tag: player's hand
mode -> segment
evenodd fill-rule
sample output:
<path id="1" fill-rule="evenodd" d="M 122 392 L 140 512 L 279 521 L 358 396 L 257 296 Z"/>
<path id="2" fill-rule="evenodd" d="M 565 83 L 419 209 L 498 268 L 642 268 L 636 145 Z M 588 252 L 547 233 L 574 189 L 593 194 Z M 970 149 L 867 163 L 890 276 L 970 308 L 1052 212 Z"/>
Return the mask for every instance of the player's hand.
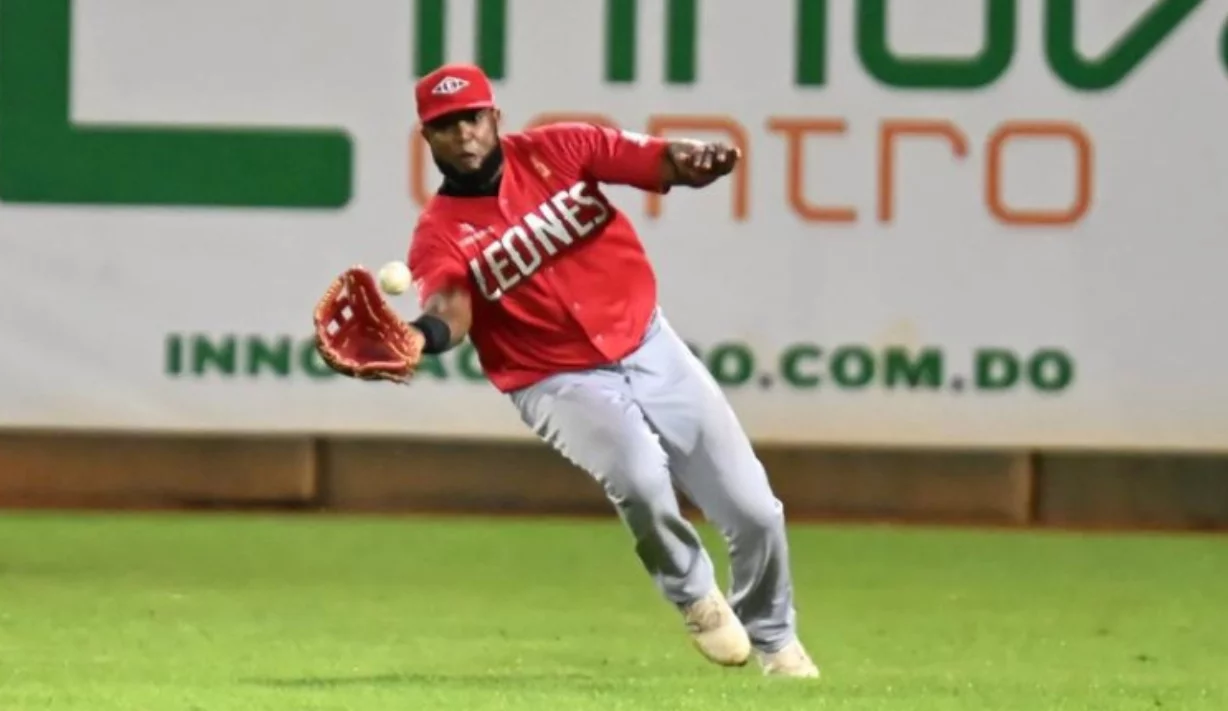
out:
<path id="1" fill-rule="evenodd" d="M 348 269 L 335 279 L 317 304 L 313 314 L 316 347 L 323 360 L 335 372 L 361 380 L 385 380 L 407 384 L 414 375 L 421 360 L 425 339 L 421 331 L 404 321 L 384 300 L 374 277 L 362 267 L 357 265 Z"/>
<path id="2" fill-rule="evenodd" d="M 679 182 L 696 187 L 705 186 L 732 172 L 741 158 L 741 151 L 736 147 L 720 142 L 702 143 L 696 142 L 684 146 L 674 153 L 674 162 L 680 178 Z"/>

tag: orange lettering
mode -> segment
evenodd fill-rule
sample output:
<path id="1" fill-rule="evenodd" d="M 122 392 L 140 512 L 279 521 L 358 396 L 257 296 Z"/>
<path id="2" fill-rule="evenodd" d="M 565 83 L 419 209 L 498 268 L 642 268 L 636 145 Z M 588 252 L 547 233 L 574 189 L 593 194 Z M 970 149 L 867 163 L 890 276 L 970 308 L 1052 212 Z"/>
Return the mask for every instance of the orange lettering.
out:
<path id="1" fill-rule="evenodd" d="M 990 137 L 987 158 L 987 174 L 985 198 L 991 212 L 996 218 L 1005 223 L 1019 225 L 1068 225 L 1080 221 L 1090 208 L 1092 189 L 1092 147 L 1090 139 L 1079 125 L 1065 122 L 1035 122 L 1022 121 L 1004 123 Z M 1002 150 L 1007 141 L 1015 136 L 1065 138 L 1072 143 L 1076 151 L 1076 197 L 1067 209 L 1018 209 L 1007 206 L 1002 198 Z"/>
<path id="2" fill-rule="evenodd" d="M 410 161 L 409 191 L 411 197 L 420 209 L 424 207 L 434 193 L 426 185 L 426 170 L 429 147 L 425 139 L 421 134 L 421 124 L 415 126 L 410 139 L 409 155 Z"/>
<path id="3" fill-rule="evenodd" d="M 822 133 L 845 134 L 848 124 L 842 119 L 820 119 L 773 117 L 767 123 L 769 130 L 783 134 L 787 143 L 787 198 L 791 207 L 803 220 L 815 222 L 855 222 L 857 218 L 856 210 L 851 207 L 822 206 L 809 202 L 805 195 L 804 143 L 807 134 Z"/>
<path id="4" fill-rule="evenodd" d="M 879 185 L 878 218 L 883 223 L 891 222 L 894 216 L 895 157 L 894 148 L 899 136 L 925 136 L 945 138 L 951 146 L 954 154 L 959 158 L 965 158 L 968 152 L 967 138 L 959 127 L 947 120 L 887 120 L 882 123 L 879 134 Z"/>
<path id="5" fill-rule="evenodd" d="M 741 222 L 748 216 L 750 141 L 745 128 L 732 118 L 719 116 L 665 115 L 651 115 L 647 124 L 647 133 L 654 136 L 661 136 L 667 131 L 684 131 L 689 132 L 700 131 L 724 133 L 733 145 L 741 151 L 742 157 L 732 174 L 733 194 L 733 217 Z M 649 193 L 647 197 L 647 214 L 655 219 L 661 213 L 661 195 Z"/>

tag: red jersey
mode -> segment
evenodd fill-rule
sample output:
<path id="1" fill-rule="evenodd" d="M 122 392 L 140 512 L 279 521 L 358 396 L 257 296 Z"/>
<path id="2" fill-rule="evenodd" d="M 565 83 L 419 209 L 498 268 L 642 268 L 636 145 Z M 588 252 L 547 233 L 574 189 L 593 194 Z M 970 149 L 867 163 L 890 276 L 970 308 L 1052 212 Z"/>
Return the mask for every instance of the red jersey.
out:
<path id="1" fill-rule="evenodd" d="M 465 285 L 472 295 L 473 319 L 469 335 L 486 375 L 497 389 L 506 392 L 528 386 L 554 373 L 592 368 L 622 359 L 640 345 L 657 303 L 656 279 L 638 235 L 626 215 L 612 205 L 599 187 L 600 183 L 632 186 L 647 191 L 668 192 L 659 180 L 666 140 L 594 125 L 572 123 L 551 125 L 501 137 L 504 159 L 498 197 L 455 197 L 436 194 L 419 215 L 407 261 L 422 304 L 443 288 Z"/>

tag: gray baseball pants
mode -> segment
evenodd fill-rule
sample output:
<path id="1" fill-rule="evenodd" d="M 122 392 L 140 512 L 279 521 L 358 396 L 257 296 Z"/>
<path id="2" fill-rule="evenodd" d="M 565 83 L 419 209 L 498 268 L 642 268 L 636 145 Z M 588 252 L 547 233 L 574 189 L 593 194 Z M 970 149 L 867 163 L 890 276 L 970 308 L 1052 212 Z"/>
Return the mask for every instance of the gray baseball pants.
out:
<path id="1" fill-rule="evenodd" d="M 712 376 L 658 312 L 641 346 L 622 361 L 600 369 L 559 374 L 510 394 L 523 419 L 539 437 L 599 482 L 634 538 L 636 554 L 664 597 L 681 608 L 716 588 L 713 564 L 693 526 L 681 514 L 674 485 L 719 529 L 729 546 L 731 581 L 728 599 L 757 649 L 777 651 L 795 635 L 795 612 L 783 509 L 732 408 Z"/>

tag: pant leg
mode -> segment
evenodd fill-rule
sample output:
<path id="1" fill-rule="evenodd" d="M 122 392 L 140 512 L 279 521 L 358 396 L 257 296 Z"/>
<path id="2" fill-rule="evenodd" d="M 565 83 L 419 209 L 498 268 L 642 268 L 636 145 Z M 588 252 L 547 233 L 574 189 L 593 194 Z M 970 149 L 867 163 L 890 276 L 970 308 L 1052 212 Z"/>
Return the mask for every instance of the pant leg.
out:
<path id="1" fill-rule="evenodd" d="M 795 635 L 796 618 L 783 507 L 771 489 L 769 480 L 730 404 L 714 379 L 661 316 L 641 349 L 622 363 L 631 376 L 631 391 L 653 429 L 660 435 L 679 487 L 721 531 L 729 545 L 731 564 L 730 604 L 746 627 L 754 645 L 765 651 L 776 651 Z"/>
<path id="2" fill-rule="evenodd" d="M 561 374 L 511 394 L 523 420 L 540 438 L 599 482 L 634 538 L 636 554 L 664 597 L 679 606 L 695 601 L 716 587 L 713 565 L 694 527 L 682 516 L 673 488 L 666 456 L 655 433 L 649 427 L 639 407 L 631 400 L 627 378 L 616 369 Z"/>

